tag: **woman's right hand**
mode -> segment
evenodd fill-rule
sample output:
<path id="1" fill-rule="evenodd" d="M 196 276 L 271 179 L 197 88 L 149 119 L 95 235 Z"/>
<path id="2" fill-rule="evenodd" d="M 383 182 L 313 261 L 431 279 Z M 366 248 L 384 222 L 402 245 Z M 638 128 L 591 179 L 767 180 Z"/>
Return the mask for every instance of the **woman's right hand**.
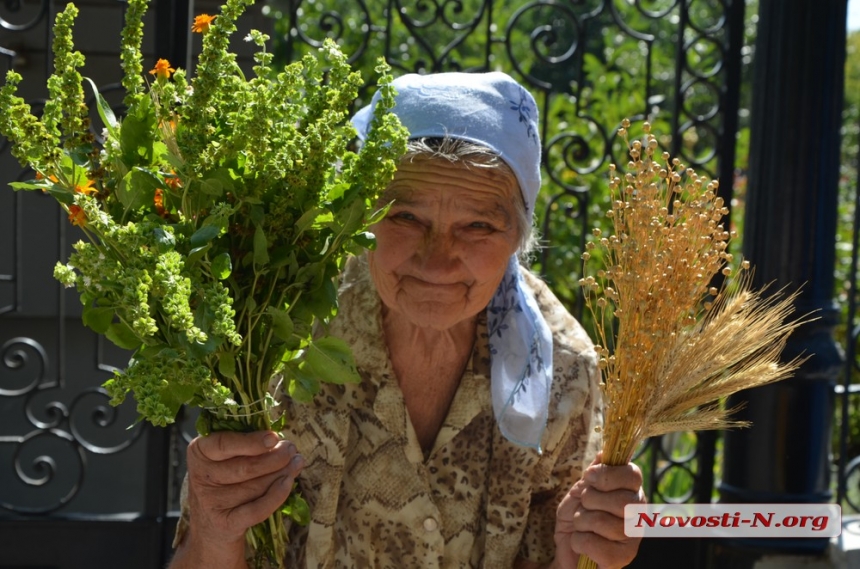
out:
<path id="1" fill-rule="evenodd" d="M 293 443 L 283 440 L 273 431 L 248 433 L 218 432 L 194 439 L 187 449 L 188 500 L 191 516 L 189 532 L 183 540 L 171 565 L 172 569 L 207 566 L 230 567 L 245 567 L 244 559 L 245 533 L 248 528 L 265 520 L 282 505 L 289 495 L 296 479 L 304 465 L 304 460 Z"/>

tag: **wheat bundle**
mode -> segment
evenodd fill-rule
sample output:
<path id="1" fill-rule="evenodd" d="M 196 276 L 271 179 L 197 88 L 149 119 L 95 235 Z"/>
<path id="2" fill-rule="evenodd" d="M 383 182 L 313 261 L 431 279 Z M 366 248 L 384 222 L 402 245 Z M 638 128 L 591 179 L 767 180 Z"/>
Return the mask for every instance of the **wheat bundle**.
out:
<path id="1" fill-rule="evenodd" d="M 612 219 L 613 234 L 607 237 L 597 229 L 583 256 L 586 268 L 592 258 L 603 266 L 593 275 L 580 280 L 587 306 L 594 318 L 602 373 L 605 408 L 603 463 L 610 465 L 628 464 L 638 446 L 649 437 L 677 431 L 692 431 L 747 426 L 747 422 L 732 420 L 723 400 L 731 394 L 787 378 L 802 364 L 802 358 L 780 363 L 780 354 L 790 334 L 810 318 L 789 319 L 797 293 L 753 291 L 748 260 L 735 264 L 728 246 L 731 235 L 720 222 L 729 211 L 716 193 L 718 183 L 700 176 L 663 151 L 660 162 L 654 157 L 659 145 L 647 122 L 643 124 L 644 140 L 628 140 L 629 121 L 624 120 L 618 134 L 626 141 L 631 160 L 622 179 L 614 165 L 610 165 L 611 208 L 606 215 Z M 581 556 L 579 569 L 597 567 L 591 559 Z M 721 278 L 719 287 L 711 284 Z"/>

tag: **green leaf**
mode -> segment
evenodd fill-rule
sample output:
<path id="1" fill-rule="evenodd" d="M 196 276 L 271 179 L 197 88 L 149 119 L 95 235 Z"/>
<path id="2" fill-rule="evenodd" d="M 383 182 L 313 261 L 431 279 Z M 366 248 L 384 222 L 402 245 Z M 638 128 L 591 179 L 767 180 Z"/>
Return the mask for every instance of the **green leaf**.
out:
<path id="1" fill-rule="evenodd" d="M 288 498 L 285 504 L 282 508 L 282 513 L 290 518 L 301 526 L 307 526 L 310 522 L 310 516 L 309 507 L 306 501 L 298 493 L 293 492 Z"/>
<path id="2" fill-rule="evenodd" d="M 250 210 L 250 218 L 253 224 L 258 227 L 263 225 L 265 217 L 265 213 L 263 208 L 259 206 L 253 206 Z"/>
<path id="3" fill-rule="evenodd" d="M 230 173 L 229 169 L 225 168 L 220 168 L 206 174 L 205 182 L 211 182 L 214 184 L 219 185 L 222 191 L 233 191 L 235 187 L 234 177 Z"/>
<path id="4" fill-rule="evenodd" d="M 154 201 L 155 192 L 162 184 L 158 177 L 147 170 L 140 168 L 134 168 L 125 176 L 117 188 L 117 195 L 120 201 L 127 210 L 135 210 L 141 207 L 153 205 Z"/>
<path id="5" fill-rule="evenodd" d="M 210 215 L 205 218 L 201 226 L 214 226 L 220 228 L 221 234 L 226 233 L 230 222 L 230 217 L 234 212 L 230 210 L 228 214 L 223 212 L 216 215 Z M 227 202 L 220 202 L 225 206 Z"/>
<path id="6" fill-rule="evenodd" d="M 312 228 L 321 228 L 330 226 L 334 220 L 334 215 L 329 211 L 325 211 L 318 214 L 314 221 Z"/>
<path id="7" fill-rule="evenodd" d="M 78 166 L 85 167 L 89 166 L 89 157 L 94 148 L 92 144 L 85 144 L 87 145 L 78 146 L 70 150 L 68 154 L 74 163 Z"/>
<path id="8" fill-rule="evenodd" d="M 280 246 L 274 247 L 270 255 L 270 266 L 273 268 L 279 268 L 292 263 L 295 258 L 295 252 L 292 247 L 288 246 L 282 245 Z"/>
<path id="9" fill-rule="evenodd" d="M 122 322 L 117 322 L 110 325 L 107 329 L 104 335 L 112 342 L 120 348 L 132 350 L 137 348 L 143 343 L 128 325 Z"/>
<path id="10" fill-rule="evenodd" d="M 151 119 L 144 112 L 137 115 L 127 115 L 122 122 L 120 132 L 120 147 L 122 160 L 129 168 L 141 165 L 150 165 L 152 161 L 154 136 L 152 130 L 154 126 L 154 115 Z"/>
<path id="11" fill-rule="evenodd" d="M 192 248 L 200 247 L 207 244 L 221 234 L 221 229 L 214 225 L 204 225 L 192 235 L 189 241 Z"/>
<path id="12" fill-rule="evenodd" d="M 156 227 L 152 232 L 154 240 L 156 244 L 156 248 L 159 253 L 163 253 L 167 251 L 172 250 L 175 246 L 176 240 L 174 234 L 160 227 Z"/>
<path id="13" fill-rule="evenodd" d="M 307 369 L 305 365 L 294 365 L 295 361 L 286 367 L 289 377 L 287 388 L 288 395 L 296 401 L 303 403 L 310 403 L 315 395 L 320 392 L 321 386 L 319 380 Z"/>
<path id="14" fill-rule="evenodd" d="M 285 428 L 287 420 L 287 413 L 282 412 L 276 421 L 275 421 L 270 425 L 270 429 L 276 432 L 281 432 Z"/>
<path id="15" fill-rule="evenodd" d="M 353 242 L 366 249 L 371 250 L 375 250 L 376 246 L 376 239 L 374 234 L 370 232 L 360 232 L 352 237 Z"/>
<path id="16" fill-rule="evenodd" d="M 201 412 L 198 417 L 195 423 L 195 427 L 199 435 L 204 436 L 208 436 L 211 432 L 211 422 L 209 418 L 209 413 Z"/>
<path id="17" fill-rule="evenodd" d="M 341 226 L 340 233 L 344 235 L 351 236 L 362 226 L 364 218 L 365 210 L 364 204 L 362 200 L 355 200 L 348 206 L 340 211 L 335 218 L 337 222 Z"/>
<path id="18" fill-rule="evenodd" d="M 214 353 L 224 340 L 210 333 L 205 342 L 193 341 L 189 341 L 184 335 L 180 337 L 179 342 L 191 357 L 201 360 L 205 360 L 210 355 Z"/>
<path id="19" fill-rule="evenodd" d="M 352 353 L 348 345 L 342 340 L 332 337 L 325 337 L 310 343 L 307 349 L 305 359 L 311 371 L 323 381 L 339 384 L 360 382 L 360 377 L 357 370 Z"/>
<path id="20" fill-rule="evenodd" d="M 236 363 L 234 354 L 230 352 L 220 352 L 218 355 L 218 369 L 220 374 L 225 378 L 231 378 L 235 377 L 236 369 Z"/>
<path id="21" fill-rule="evenodd" d="M 255 231 L 253 244 L 254 248 L 253 258 L 256 265 L 266 265 L 269 261 L 269 257 L 267 248 L 268 246 L 266 235 L 262 227 L 258 225 Z"/>
<path id="22" fill-rule="evenodd" d="M 219 197 L 223 194 L 224 188 L 223 184 L 220 180 L 216 179 L 205 179 L 207 180 L 202 180 L 200 184 L 202 192 L 208 195 Z"/>
<path id="23" fill-rule="evenodd" d="M 294 328 L 293 322 L 288 313 L 273 306 L 268 306 L 266 310 L 267 315 L 269 315 L 272 321 L 272 328 L 275 335 L 278 338 L 285 341 L 291 338 Z"/>
<path id="24" fill-rule="evenodd" d="M 172 383 L 159 390 L 161 402 L 168 408 L 170 416 L 175 418 L 181 406 L 190 402 L 195 394 L 195 385 L 187 385 Z"/>
<path id="25" fill-rule="evenodd" d="M 322 278 L 322 286 L 311 293 L 302 297 L 301 303 L 306 305 L 316 317 L 323 321 L 327 321 L 337 313 L 337 288 L 333 279 L 329 278 Z"/>
<path id="26" fill-rule="evenodd" d="M 9 186 L 13 188 L 13 190 L 46 190 L 47 188 L 46 184 L 41 184 L 25 182 L 10 182 Z"/>
<path id="27" fill-rule="evenodd" d="M 229 253 L 224 252 L 215 257 L 212 262 L 211 269 L 213 276 L 220 280 L 224 280 L 228 278 L 232 272 L 232 262 Z"/>
<path id="28" fill-rule="evenodd" d="M 321 285 L 325 271 L 325 263 L 309 263 L 298 269 L 294 283 L 304 285 L 307 291 L 313 291 Z"/>
<path id="29" fill-rule="evenodd" d="M 143 346 L 135 353 L 135 357 L 146 358 L 153 358 L 159 355 L 162 355 L 167 358 L 178 358 L 179 356 L 178 352 L 165 344 L 157 344 L 159 345 L 147 346 Z"/>
<path id="30" fill-rule="evenodd" d="M 94 81 L 87 77 L 83 77 L 90 85 L 93 91 L 99 116 L 112 137 L 116 137 L 117 135 L 116 129 L 118 124 L 117 120 L 110 106 L 104 98 L 99 92 Z"/>
<path id="31" fill-rule="evenodd" d="M 298 219 L 294 225 L 295 237 L 299 236 L 305 231 L 313 225 L 317 217 L 323 210 L 319 208 L 312 208 L 306 212 Z"/>
<path id="32" fill-rule="evenodd" d="M 377 210 L 372 213 L 367 221 L 368 226 L 375 224 L 379 222 L 385 218 L 394 202 L 395 201 L 391 201 L 382 208 Z"/>
<path id="33" fill-rule="evenodd" d="M 330 202 L 335 201 L 343 197 L 345 191 L 350 188 L 350 184 L 345 182 L 341 182 L 332 185 L 329 189 L 326 199 Z"/>
<path id="34" fill-rule="evenodd" d="M 207 244 L 191 249 L 188 254 L 185 264 L 188 268 L 193 265 L 202 258 L 205 253 L 211 248 L 211 243 L 207 243 Z"/>
<path id="35" fill-rule="evenodd" d="M 72 205 L 74 202 L 74 197 L 73 193 L 58 185 L 54 185 L 47 190 L 50 195 L 59 202 L 68 205 Z"/>
<path id="36" fill-rule="evenodd" d="M 82 313 L 82 318 L 83 324 L 99 334 L 105 334 L 108 330 L 113 320 L 115 309 L 108 307 L 100 307 L 84 306 Z"/>

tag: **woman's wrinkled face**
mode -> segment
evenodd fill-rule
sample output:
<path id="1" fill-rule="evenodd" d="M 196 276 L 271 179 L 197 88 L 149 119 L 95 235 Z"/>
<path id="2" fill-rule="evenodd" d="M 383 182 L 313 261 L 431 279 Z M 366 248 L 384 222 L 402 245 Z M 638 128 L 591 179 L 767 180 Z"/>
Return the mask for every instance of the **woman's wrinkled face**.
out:
<path id="1" fill-rule="evenodd" d="M 496 169 L 471 167 L 438 159 L 418 159 L 401 163 L 384 196 L 384 201 L 394 200 L 388 216 L 371 229 L 377 236 L 377 249 L 368 253 L 371 274 L 385 307 L 406 318 L 415 326 L 444 330 L 479 313 L 490 301 L 504 274 L 509 258 L 517 250 L 518 238 L 514 200 L 521 199 L 515 178 Z"/>

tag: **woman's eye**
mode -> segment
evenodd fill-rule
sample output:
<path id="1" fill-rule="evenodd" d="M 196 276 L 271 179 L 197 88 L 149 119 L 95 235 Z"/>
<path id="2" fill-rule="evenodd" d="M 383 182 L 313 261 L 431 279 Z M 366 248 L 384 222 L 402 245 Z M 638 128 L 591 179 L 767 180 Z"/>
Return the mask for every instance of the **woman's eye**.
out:
<path id="1" fill-rule="evenodd" d="M 415 216 L 411 213 L 407 212 L 398 212 L 390 216 L 396 219 L 403 220 L 416 220 Z"/>
<path id="2" fill-rule="evenodd" d="M 492 229 L 492 227 L 489 223 L 477 221 L 476 222 L 472 222 L 469 227 L 472 228 L 479 229 L 483 229 L 487 230 Z"/>

